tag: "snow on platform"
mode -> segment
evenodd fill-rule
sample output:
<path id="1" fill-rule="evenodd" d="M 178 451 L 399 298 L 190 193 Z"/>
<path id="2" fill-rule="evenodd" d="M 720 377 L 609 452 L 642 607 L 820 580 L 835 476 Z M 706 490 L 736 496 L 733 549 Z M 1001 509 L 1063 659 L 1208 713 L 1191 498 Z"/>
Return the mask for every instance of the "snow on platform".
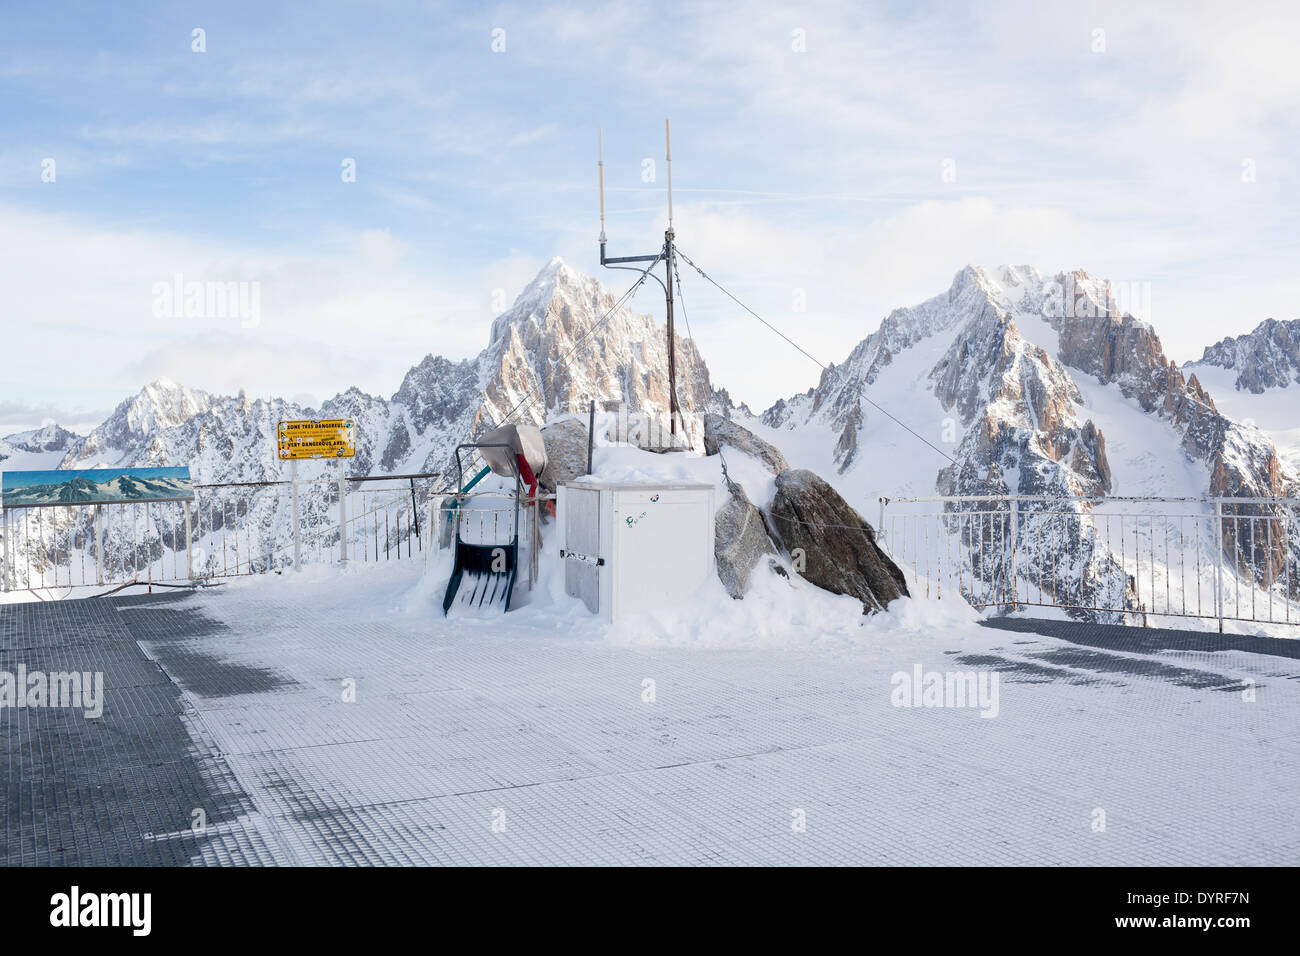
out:
<path id="1" fill-rule="evenodd" d="M 409 565 L 273 576 L 183 596 L 0 607 L 0 666 L 106 666 L 110 691 L 101 723 L 54 712 L 0 711 L 7 758 L 4 863 L 563 864 L 1294 864 L 1300 855 L 1300 662 L 1262 646 L 1215 652 L 1163 645 L 1085 646 L 1031 632 L 981 628 L 972 617 L 916 602 L 865 622 L 819 606 L 816 618 L 784 617 L 772 599 L 724 607 L 735 627 L 692 606 L 613 632 L 565 599 L 482 620 L 441 618 L 435 580 L 422 583 Z M 979 670 L 999 677 L 996 717 L 972 708 L 893 707 L 894 674 Z M 193 810 L 205 810 L 207 832 L 190 829 Z"/>

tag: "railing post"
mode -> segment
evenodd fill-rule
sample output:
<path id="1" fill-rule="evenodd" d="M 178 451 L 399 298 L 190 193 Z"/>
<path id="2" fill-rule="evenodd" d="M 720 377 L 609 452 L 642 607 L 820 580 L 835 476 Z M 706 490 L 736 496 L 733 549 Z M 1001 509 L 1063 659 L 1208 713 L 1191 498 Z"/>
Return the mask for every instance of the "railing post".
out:
<path id="1" fill-rule="evenodd" d="M 193 544 L 192 533 L 193 529 L 192 514 L 192 506 L 198 499 L 191 501 L 185 501 L 184 506 L 187 568 L 187 579 L 192 583 L 194 579 L 193 556 Z"/>
<path id="2" fill-rule="evenodd" d="M 878 541 L 886 538 L 885 527 L 885 514 L 888 498 L 884 497 L 879 497 L 879 519 L 876 531 Z"/>
<path id="3" fill-rule="evenodd" d="M 299 497 L 297 477 L 297 459 L 292 459 L 291 464 L 291 499 L 292 521 L 294 541 L 294 565 L 295 571 L 301 567 L 301 532 L 299 522 Z"/>
<path id="4" fill-rule="evenodd" d="M 1219 633 L 1223 633 L 1224 625 L 1224 619 L 1222 603 L 1222 587 L 1224 550 L 1223 531 L 1223 511 L 1221 499 L 1216 499 L 1215 504 L 1217 551 L 1216 572 L 1216 598 L 1215 602 Z"/>
<path id="5" fill-rule="evenodd" d="M 12 559 L 10 509 L 5 509 L 0 512 L 3 516 L 4 534 L 4 563 L 3 574 L 0 574 L 0 590 L 8 591 L 14 586 L 11 582 L 12 572 Z"/>
<path id="6" fill-rule="evenodd" d="M 338 481 L 339 499 L 340 554 L 342 563 L 347 564 L 347 548 L 346 531 L 347 515 L 346 498 L 347 490 L 343 459 L 339 459 L 339 477 Z"/>
<path id="7" fill-rule="evenodd" d="M 96 579 L 97 585 L 103 586 L 103 559 L 104 543 L 102 535 L 102 504 L 95 504 L 94 524 L 96 547 Z"/>
<path id="8" fill-rule="evenodd" d="M 1018 497 L 1013 494 L 1010 499 L 1010 524 L 1011 546 L 1011 569 L 1013 588 L 1011 606 L 1013 610 L 1018 602 L 1018 576 L 1017 553 L 1017 535 Z"/>
<path id="9" fill-rule="evenodd" d="M 437 546 L 435 535 L 439 533 L 435 524 L 434 496 L 430 495 L 426 500 L 427 514 L 424 526 L 429 536 L 429 541 L 427 547 L 423 547 L 424 567 L 427 572 L 431 550 L 432 552 Z"/>

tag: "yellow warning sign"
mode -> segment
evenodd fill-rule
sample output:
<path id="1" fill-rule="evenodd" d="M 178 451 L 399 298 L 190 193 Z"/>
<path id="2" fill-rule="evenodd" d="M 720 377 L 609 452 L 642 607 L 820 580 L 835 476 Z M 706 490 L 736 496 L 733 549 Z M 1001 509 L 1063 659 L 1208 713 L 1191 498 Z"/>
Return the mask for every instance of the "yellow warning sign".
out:
<path id="1" fill-rule="evenodd" d="M 349 458 L 355 456 L 355 422 L 351 419 L 280 421 L 277 430 L 278 457 L 282 460 L 333 458 Z"/>

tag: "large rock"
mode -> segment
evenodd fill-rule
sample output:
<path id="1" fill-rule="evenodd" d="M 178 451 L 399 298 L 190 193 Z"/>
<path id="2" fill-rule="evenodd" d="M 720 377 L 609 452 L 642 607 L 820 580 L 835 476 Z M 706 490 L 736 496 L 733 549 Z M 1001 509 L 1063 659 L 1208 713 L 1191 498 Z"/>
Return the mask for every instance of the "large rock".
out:
<path id="1" fill-rule="evenodd" d="M 548 491 L 554 492 L 559 483 L 571 480 L 587 474 L 588 429 L 580 419 L 565 419 L 542 428 L 541 433 L 546 449 L 548 463 L 546 470 L 539 478 L 540 485 Z"/>
<path id="2" fill-rule="evenodd" d="M 718 512 L 715 519 L 715 553 L 718 575 L 727 592 L 735 599 L 742 599 L 752 571 L 765 556 L 775 556 L 777 551 L 768 534 L 760 512 L 748 499 L 743 489 L 737 484 L 732 484 L 730 498 Z"/>
<path id="3" fill-rule="evenodd" d="M 882 609 L 891 601 L 908 594 L 903 573 L 883 552 L 876 543 L 874 530 L 828 483 L 809 470 L 787 469 L 777 475 L 775 496 L 770 509 L 772 524 L 802 577 L 821 588 L 835 593 L 852 595 L 863 601 L 865 614 Z"/>
<path id="4" fill-rule="evenodd" d="M 727 445 L 762 462 L 774 474 L 779 474 L 789 468 L 789 464 L 781 452 L 775 447 L 729 419 L 717 414 L 705 414 L 704 419 L 704 440 L 706 455 L 718 454 L 720 446 Z"/>

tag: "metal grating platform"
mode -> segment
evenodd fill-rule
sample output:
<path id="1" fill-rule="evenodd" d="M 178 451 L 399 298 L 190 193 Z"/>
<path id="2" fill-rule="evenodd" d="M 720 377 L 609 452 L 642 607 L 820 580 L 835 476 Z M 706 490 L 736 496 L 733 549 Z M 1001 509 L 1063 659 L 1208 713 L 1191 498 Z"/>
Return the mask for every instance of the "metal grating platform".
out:
<path id="1" fill-rule="evenodd" d="M 213 745 L 193 721 L 175 684 L 138 646 L 115 601 L 89 600 L 11 605 L 0 608 L 0 671 L 13 673 L 20 662 L 30 671 L 98 671 L 104 674 L 104 710 L 101 718 L 89 720 L 78 710 L 46 708 L 0 709 L 0 732 L 4 756 L 4 822 L 0 861 L 3 865 L 177 865 L 199 860 L 237 864 L 272 862 L 275 857 L 260 833 L 237 823 L 252 807 Z M 195 809 L 207 815 L 204 833 L 193 830 Z"/>
<path id="2" fill-rule="evenodd" d="M 852 650 L 632 648 L 562 634 L 391 612 L 374 593 L 387 579 L 345 580 L 337 595 L 266 589 L 0 607 L 0 669 L 101 669 L 110 693 L 101 721 L 58 710 L 0 710 L 5 756 L 4 864 L 651 864 L 1293 864 L 1300 855 L 1300 688 L 1294 656 L 1239 643 L 1221 651 L 1168 634 L 1075 632 L 1079 642 L 1061 640 L 1071 625 L 972 630 L 988 639 L 916 633 Z M 969 710 L 908 710 L 889 706 L 890 675 L 916 664 L 929 669 L 982 668 L 1001 675 L 1001 713 L 990 721 Z M 207 812 L 206 833 L 188 829 L 195 808 Z M 366 617 L 342 612 L 362 599 L 377 609 Z M 1089 826 L 1097 807 L 1108 814 L 1105 833 Z M 656 701 L 641 698 L 644 679 L 655 680 Z M 355 681 L 357 701 L 342 701 L 345 680 Z M 1238 690 L 1256 686 L 1259 700 L 1247 705 Z"/>

